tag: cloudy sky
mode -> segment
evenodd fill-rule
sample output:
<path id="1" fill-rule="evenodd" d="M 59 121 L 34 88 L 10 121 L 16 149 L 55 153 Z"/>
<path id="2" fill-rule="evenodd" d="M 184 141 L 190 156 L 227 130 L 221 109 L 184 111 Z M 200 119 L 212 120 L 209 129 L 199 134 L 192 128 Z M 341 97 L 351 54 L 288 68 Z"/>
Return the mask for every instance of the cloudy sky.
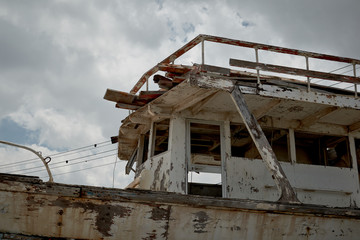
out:
<path id="1" fill-rule="evenodd" d="M 110 137 L 116 135 L 122 119 L 127 115 L 127 111 L 115 109 L 114 104 L 102 99 L 107 88 L 129 91 L 142 74 L 174 51 L 199 34 L 214 35 L 354 58 L 360 59 L 360 0 L 315 0 L 292 1 L 288 0 L 230 1 L 203 1 L 137 0 L 133 1 L 117 0 L 0 0 L 0 139 L 32 147 L 46 156 L 53 156 L 51 164 L 56 182 L 83 184 L 112 187 L 125 187 L 133 178 L 124 174 L 124 161 L 118 161 L 113 175 L 116 147 L 110 144 Z M 35 155 L 12 147 L 0 145 L 0 172 L 36 175 L 47 181 L 46 173 L 38 160 L 33 160 Z M 190 62 L 198 62 L 195 52 L 186 59 Z M 216 54 L 225 54 L 220 50 Z"/>

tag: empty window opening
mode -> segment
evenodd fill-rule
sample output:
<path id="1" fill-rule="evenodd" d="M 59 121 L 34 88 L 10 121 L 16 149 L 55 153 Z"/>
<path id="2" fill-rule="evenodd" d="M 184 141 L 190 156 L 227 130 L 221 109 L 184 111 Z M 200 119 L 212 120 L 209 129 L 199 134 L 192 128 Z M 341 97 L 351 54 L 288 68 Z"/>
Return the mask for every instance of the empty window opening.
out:
<path id="1" fill-rule="evenodd" d="M 220 141 L 220 126 L 216 125 L 205 124 L 197 123 L 190 123 L 191 151 L 191 160 L 193 164 L 216 165 L 218 166 L 221 165 L 221 154 Z"/>
<path id="2" fill-rule="evenodd" d="M 360 139 L 355 139 L 355 148 L 356 152 L 357 164 L 359 176 L 360 178 Z"/>
<path id="3" fill-rule="evenodd" d="M 240 157 L 252 159 L 261 159 L 260 153 L 258 151 L 245 126 L 241 125 L 232 124 L 230 125 L 231 135 L 231 152 L 232 156 L 236 157 Z M 276 156 L 279 161 L 290 162 L 289 147 L 289 137 L 288 130 L 280 129 L 269 128 L 265 128 L 263 131 L 266 137 Z"/>
<path id="4" fill-rule="evenodd" d="M 155 123 L 154 124 L 154 139 L 153 156 L 157 155 L 164 152 L 168 150 L 169 134 L 169 124 L 170 120 L 168 119 L 166 119 L 159 122 Z"/>
<path id="5" fill-rule="evenodd" d="M 149 139 L 150 131 L 149 131 L 144 134 L 141 134 L 139 140 L 138 144 L 137 157 L 136 169 L 138 170 L 138 169 L 143 163 L 147 161 L 148 157 L 148 153 Z"/>
<path id="6" fill-rule="evenodd" d="M 188 173 L 189 188 L 188 189 L 189 194 L 205 196 L 223 197 L 222 196 L 222 189 L 221 174 L 217 173 L 194 172 L 193 171 Z"/>
<path id="7" fill-rule="evenodd" d="M 307 164 L 328 166 L 343 167 L 350 168 L 351 166 L 348 137 L 327 136 L 307 133 L 295 132 L 296 158 L 297 163 Z"/>
<path id="8" fill-rule="evenodd" d="M 221 197 L 222 195 L 221 170 L 221 150 L 220 127 L 219 125 L 207 124 L 195 122 L 190 122 L 190 157 L 188 177 L 188 194 Z"/>

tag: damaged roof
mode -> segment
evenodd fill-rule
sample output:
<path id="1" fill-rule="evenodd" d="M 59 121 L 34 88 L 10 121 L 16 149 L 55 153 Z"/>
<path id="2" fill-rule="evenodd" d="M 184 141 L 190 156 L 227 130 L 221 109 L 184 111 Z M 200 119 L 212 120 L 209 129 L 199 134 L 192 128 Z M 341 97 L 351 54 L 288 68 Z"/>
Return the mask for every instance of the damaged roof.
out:
<path id="1" fill-rule="evenodd" d="M 123 160 L 129 160 L 137 145 L 139 134 L 145 134 L 150 128 L 151 122 L 168 118 L 180 112 L 185 112 L 188 117 L 200 116 L 209 120 L 226 120 L 238 123 L 242 122 L 228 93 L 234 85 L 239 86 L 253 115 L 264 124 L 269 118 L 276 126 L 276 120 L 283 120 L 281 126 L 297 129 L 309 129 L 323 125 L 328 127 L 321 128 L 325 134 L 331 131 L 341 135 L 349 133 L 359 134 L 360 124 L 360 101 L 357 95 L 357 84 L 360 83 L 360 78 L 356 76 L 356 65 L 360 64 L 360 60 L 340 57 L 297 50 L 206 35 L 199 35 L 191 41 L 145 73 L 135 85 L 129 93 L 108 89 L 104 97 L 107 100 L 115 102 L 117 108 L 133 110 L 131 114 L 123 120 L 119 132 L 119 158 Z M 355 76 L 342 75 L 310 70 L 307 63 L 307 69 L 302 69 L 233 59 L 229 59 L 229 64 L 235 68 L 218 67 L 204 64 L 204 54 L 202 54 L 202 63 L 190 65 L 174 64 L 175 60 L 198 44 L 202 44 L 202 52 L 204 41 L 214 42 L 255 49 L 256 57 L 259 50 L 263 50 L 305 57 L 308 64 L 308 58 L 312 58 L 345 63 L 353 65 Z M 306 77 L 308 81 L 262 74 L 262 71 Z M 334 81 L 354 85 L 353 89 L 342 89 L 331 86 Z M 147 81 L 152 76 L 159 89 L 149 91 Z M 247 69 L 255 69 L 257 72 L 252 72 L 235 69 L 240 67 Z M 314 79 L 322 79 L 322 84 L 315 84 L 310 82 Z M 146 82 L 146 89 L 136 94 Z"/>

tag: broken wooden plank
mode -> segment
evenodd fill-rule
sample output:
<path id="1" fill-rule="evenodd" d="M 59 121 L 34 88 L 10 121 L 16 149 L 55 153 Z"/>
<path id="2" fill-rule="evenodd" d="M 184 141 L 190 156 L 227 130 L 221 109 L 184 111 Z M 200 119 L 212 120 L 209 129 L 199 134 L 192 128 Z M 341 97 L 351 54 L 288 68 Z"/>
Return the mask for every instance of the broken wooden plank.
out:
<path id="1" fill-rule="evenodd" d="M 161 75 L 156 75 L 153 77 L 153 81 L 158 84 L 160 88 L 167 90 L 170 90 L 174 85 L 171 79 L 165 77 Z"/>
<path id="2" fill-rule="evenodd" d="M 136 110 L 140 108 L 141 106 L 131 104 L 121 103 L 119 102 L 115 104 L 116 108 L 118 108 L 130 110 Z"/>
<path id="3" fill-rule="evenodd" d="M 206 72 L 215 73 L 227 76 L 230 76 L 230 70 L 229 68 L 225 68 L 216 66 L 208 65 L 202 64 L 204 65 L 199 65 L 201 73 L 202 72 Z"/>
<path id="4" fill-rule="evenodd" d="M 295 192 L 285 174 L 276 156 L 265 135 L 257 121 L 255 117 L 251 114 L 245 101 L 238 87 L 235 87 L 231 94 L 233 100 L 237 109 L 241 116 L 252 139 L 269 171 L 276 184 L 281 196 L 279 200 L 281 202 L 285 202 L 300 203 L 296 196 Z"/>
<path id="5" fill-rule="evenodd" d="M 303 69 L 287 67 L 278 65 L 266 64 L 247 61 L 234 59 L 230 59 L 230 65 L 233 66 L 253 69 L 280 73 L 286 74 L 303 76 L 313 78 L 325 79 L 328 80 L 346 82 L 351 83 L 355 83 L 359 84 L 360 82 L 360 78 L 356 77 L 349 76 L 322 72 Z"/>
<path id="6" fill-rule="evenodd" d="M 173 64 L 169 64 L 161 63 L 163 64 L 159 64 L 158 67 L 160 71 L 168 72 L 179 75 L 182 75 L 196 68 L 194 66 L 180 65 Z"/>
<path id="7" fill-rule="evenodd" d="M 191 74 L 190 77 L 190 84 L 196 86 L 203 88 L 212 89 L 219 89 L 230 92 L 233 90 L 234 86 L 234 82 L 231 80 L 225 78 L 209 76 L 207 75 Z"/>
<path id="8" fill-rule="evenodd" d="M 158 97 L 165 93 L 167 91 L 141 91 L 139 95 L 139 100 L 143 100 L 150 101 L 157 98 Z"/>
<path id="9" fill-rule="evenodd" d="M 115 102 L 129 103 L 128 104 L 133 102 L 135 100 L 136 96 L 136 95 L 124 92 L 111 89 L 107 89 L 105 94 L 104 99 Z"/>

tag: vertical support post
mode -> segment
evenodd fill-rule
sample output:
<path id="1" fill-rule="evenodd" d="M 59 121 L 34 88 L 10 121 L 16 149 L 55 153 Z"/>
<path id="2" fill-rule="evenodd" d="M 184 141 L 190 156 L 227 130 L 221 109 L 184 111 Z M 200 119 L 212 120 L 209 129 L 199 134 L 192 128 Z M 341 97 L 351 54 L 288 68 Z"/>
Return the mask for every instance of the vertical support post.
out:
<path id="1" fill-rule="evenodd" d="M 354 85 L 355 97 L 358 97 L 357 90 L 357 85 L 355 82 Z M 356 76 L 356 65 L 357 64 L 353 63 L 353 72 L 355 78 Z"/>
<path id="2" fill-rule="evenodd" d="M 310 91 L 310 77 L 307 77 L 307 86 L 308 88 L 307 89 L 309 93 Z M 309 70 L 309 63 L 308 56 L 305 56 L 306 60 L 306 70 Z"/>
<path id="3" fill-rule="evenodd" d="M 257 73 L 257 84 L 260 85 L 260 73 L 259 69 L 256 69 Z M 259 63 L 258 50 L 258 48 L 255 48 L 256 62 L 257 63 Z"/>
<path id="4" fill-rule="evenodd" d="M 296 162 L 296 149 L 295 136 L 294 129 L 289 129 L 289 145 L 290 159 L 292 164 L 295 164 Z"/>
<path id="5" fill-rule="evenodd" d="M 300 203 L 296 196 L 295 192 L 287 178 L 268 141 L 256 119 L 251 113 L 248 108 L 246 103 L 240 91 L 239 87 L 235 86 L 235 87 L 231 94 L 233 100 L 237 109 L 240 114 L 243 121 L 244 122 L 249 133 L 263 160 L 276 184 L 277 187 L 280 192 L 280 198 L 278 201 L 282 202 L 295 203 Z"/>
<path id="6" fill-rule="evenodd" d="M 204 38 L 202 38 L 201 45 L 201 50 L 202 64 L 203 66 L 205 64 L 205 60 L 204 49 Z"/>

